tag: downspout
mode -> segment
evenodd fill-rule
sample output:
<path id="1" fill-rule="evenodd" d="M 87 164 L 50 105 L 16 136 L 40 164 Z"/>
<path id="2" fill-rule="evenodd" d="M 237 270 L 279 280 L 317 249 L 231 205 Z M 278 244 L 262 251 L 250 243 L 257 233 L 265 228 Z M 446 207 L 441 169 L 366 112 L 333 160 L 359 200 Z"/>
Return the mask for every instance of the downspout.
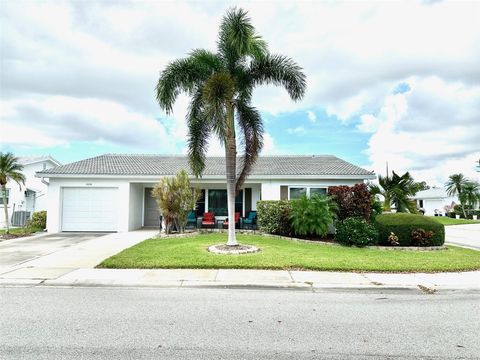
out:
<path id="1" fill-rule="evenodd" d="M 42 177 L 41 180 L 41 182 L 47 186 L 49 186 L 49 182 L 48 182 L 44 180 L 46 178 Z"/>

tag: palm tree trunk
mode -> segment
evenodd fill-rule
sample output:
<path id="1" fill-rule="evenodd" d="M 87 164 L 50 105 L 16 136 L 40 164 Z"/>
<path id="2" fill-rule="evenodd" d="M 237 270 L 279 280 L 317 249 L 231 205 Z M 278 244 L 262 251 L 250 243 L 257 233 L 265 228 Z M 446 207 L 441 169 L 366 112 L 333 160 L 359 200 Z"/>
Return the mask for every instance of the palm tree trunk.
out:
<path id="1" fill-rule="evenodd" d="M 6 185 L 2 185 L 3 204 L 4 209 L 4 213 L 6 225 L 6 232 L 8 235 L 9 231 L 9 224 L 8 211 L 7 202 L 6 189 Z"/>
<path id="2" fill-rule="evenodd" d="M 237 246 L 238 244 L 236 239 L 235 226 L 235 202 L 236 180 L 236 147 L 234 123 L 234 114 L 233 105 L 230 105 L 227 110 L 227 134 L 225 143 L 226 159 L 227 192 L 228 214 L 228 240 L 227 245 L 232 246 Z"/>

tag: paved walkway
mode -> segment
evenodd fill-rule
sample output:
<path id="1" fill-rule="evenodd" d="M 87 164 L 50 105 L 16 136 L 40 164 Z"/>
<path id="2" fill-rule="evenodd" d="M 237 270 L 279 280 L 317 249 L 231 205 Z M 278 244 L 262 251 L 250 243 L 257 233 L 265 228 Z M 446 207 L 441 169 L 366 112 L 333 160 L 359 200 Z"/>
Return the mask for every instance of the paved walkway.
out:
<path id="1" fill-rule="evenodd" d="M 477 250 L 480 250 L 480 224 L 464 224 L 466 225 L 461 225 L 445 226 L 446 238 L 446 243 L 470 248 Z"/>
<path id="2" fill-rule="evenodd" d="M 140 269 L 102 269 L 82 268 L 78 269 L 55 267 L 35 267 L 31 268 L 20 268 L 0 275 L 0 285 L 46 286 L 109 286 L 130 287 L 134 286 L 147 287 L 257 287 L 309 289 L 341 288 L 372 289 L 424 288 L 423 290 L 455 289 L 474 290 L 480 291 L 480 271 L 452 273 L 442 273 L 428 274 L 424 273 L 402 274 L 325 272 L 313 271 L 240 270 L 226 269 L 215 270 L 211 269 L 202 270 L 186 269 L 160 269 L 156 270 Z"/>

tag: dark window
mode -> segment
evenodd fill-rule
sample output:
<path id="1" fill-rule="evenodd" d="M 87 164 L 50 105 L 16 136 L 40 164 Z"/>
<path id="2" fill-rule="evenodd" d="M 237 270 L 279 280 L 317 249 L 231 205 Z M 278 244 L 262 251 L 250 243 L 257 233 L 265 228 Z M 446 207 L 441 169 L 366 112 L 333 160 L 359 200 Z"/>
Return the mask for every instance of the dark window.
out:
<path id="1" fill-rule="evenodd" d="M 239 212 L 242 217 L 243 213 L 243 190 L 240 190 L 239 194 L 236 196 L 235 201 L 235 212 Z"/>
<path id="2" fill-rule="evenodd" d="M 202 188 L 201 193 L 199 200 L 197 201 L 196 208 L 196 212 L 198 216 L 202 216 L 205 211 L 205 189 L 203 189 Z"/>
<path id="3" fill-rule="evenodd" d="M 423 200 L 424 199 L 420 200 L 419 201 L 419 207 L 422 208 L 423 208 L 424 203 Z"/>
<path id="4" fill-rule="evenodd" d="M 310 197 L 314 195 L 315 194 L 322 195 L 326 195 L 327 193 L 327 189 L 325 188 L 310 188 Z"/>
<path id="5" fill-rule="evenodd" d="M 306 188 L 290 188 L 290 199 L 296 199 L 301 198 L 301 197 L 306 195 Z"/>
<path id="6" fill-rule="evenodd" d="M 227 190 L 219 189 L 209 189 L 208 194 L 208 212 L 214 212 L 216 216 L 225 216 L 228 214 L 227 201 Z"/>
<path id="7" fill-rule="evenodd" d="M 227 194 L 227 190 L 221 189 L 209 189 L 208 194 L 208 211 L 215 212 L 215 216 L 228 216 Z M 239 212 L 242 216 L 243 210 L 243 190 L 241 190 L 235 199 L 235 212 Z"/>
<path id="8" fill-rule="evenodd" d="M 0 189 L 0 205 L 3 205 L 3 190 Z M 6 189 L 6 203 L 8 206 L 9 200 L 9 189 Z"/>

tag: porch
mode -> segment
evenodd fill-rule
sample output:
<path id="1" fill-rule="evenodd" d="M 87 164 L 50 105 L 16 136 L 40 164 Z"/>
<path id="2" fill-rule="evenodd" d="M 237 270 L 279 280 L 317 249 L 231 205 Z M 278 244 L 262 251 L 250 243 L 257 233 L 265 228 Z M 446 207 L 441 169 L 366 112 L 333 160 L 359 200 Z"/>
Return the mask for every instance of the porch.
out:
<path id="1" fill-rule="evenodd" d="M 194 210 L 195 218 L 195 224 L 189 223 L 189 228 L 223 228 L 223 225 L 228 216 L 227 203 L 227 195 L 226 184 L 223 182 L 210 182 L 208 183 L 193 183 L 194 187 L 200 190 L 201 195 Z M 158 228 L 160 224 L 160 215 L 156 201 L 151 194 L 155 183 L 134 183 L 130 183 L 129 200 L 129 229 L 148 228 Z M 239 212 L 241 218 L 247 217 L 251 211 L 256 211 L 257 201 L 261 200 L 261 183 L 246 183 L 235 200 L 235 212 Z M 202 225 L 203 215 L 208 212 L 214 214 L 214 223 L 207 226 Z M 241 219 L 239 227 L 244 223 Z"/>

